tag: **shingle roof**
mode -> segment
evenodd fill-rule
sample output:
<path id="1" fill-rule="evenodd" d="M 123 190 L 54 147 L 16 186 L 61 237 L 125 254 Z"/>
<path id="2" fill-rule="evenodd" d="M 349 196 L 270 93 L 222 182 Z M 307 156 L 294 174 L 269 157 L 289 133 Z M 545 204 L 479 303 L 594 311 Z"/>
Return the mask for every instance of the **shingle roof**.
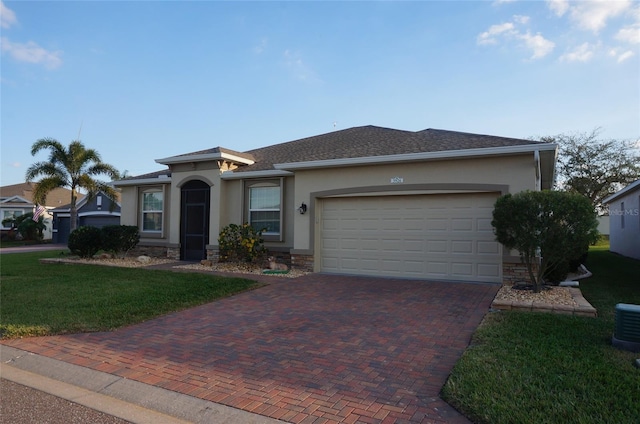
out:
<path id="1" fill-rule="evenodd" d="M 372 126 L 360 126 L 255 149 L 243 153 L 219 147 L 178 155 L 173 157 L 185 157 L 221 153 L 225 153 L 256 161 L 251 165 L 241 166 L 233 171 L 235 173 L 270 170 L 274 170 L 274 164 L 367 157 L 385 156 L 418 153 L 525 145 L 542 143 L 529 140 L 434 129 L 427 129 L 415 132 Z M 124 180 L 136 180 L 156 177 L 162 174 L 171 174 L 168 170 L 132 177 Z"/>
<path id="2" fill-rule="evenodd" d="M 380 156 L 495 147 L 535 144 L 536 141 L 434 129 L 428 129 L 416 132 L 399 130 L 372 126 L 361 126 L 333 132 L 248 151 L 256 160 L 255 164 L 238 168 L 233 172 L 244 172 L 274 169 L 273 164 L 284 163 Z"/>
<path id="3" fill-rule="evenodd" d="M 32 195 L 35 187 L 35 183 L 30 183 L 27 182 L 23 183 L 0 187 L 0 197 L 5 198 L 15 196 L 19 196 L 31 202 L 33 201 Z M 56 188 L 47 195 L 46 204 L 47 207 L 57 207 L 70 202 L 71 196 L 71 190 L 64 188 Z M 78 200 L 82 198 L 82 194 L 78 194 Z"/>

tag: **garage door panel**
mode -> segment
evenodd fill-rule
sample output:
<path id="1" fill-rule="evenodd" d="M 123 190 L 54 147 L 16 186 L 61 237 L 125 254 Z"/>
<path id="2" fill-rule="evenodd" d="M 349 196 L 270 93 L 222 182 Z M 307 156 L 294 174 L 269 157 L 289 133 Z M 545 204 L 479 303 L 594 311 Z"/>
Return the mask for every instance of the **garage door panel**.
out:
<path id="1" fill-rule="evenodd" d="M 320 254 L 321 270 L 327 272 L 362 274 L 367 275 L 408 276 L 421 278 L 499 282 L 501 278 L 501 247 L 495 240 L 491 223 L 493 207 L 497 194 L 447 194 L 441 195 L 397 196 L 325 199 L 321 201 L 322 212 Z"/>
<path id="2" fill-rule="evenodd" d="M 484 254 L 491 255 L 496 255 L 500 253 L 500 246 L 497 242 L 477 241 L 477 248 L 476 253 L 480 255 Z"/>
<path id="3" fill-rule="evenodd" d="M 466 241 L 452 241 L 451 246 L 451 250 L 452 254 L 458 254 L 460 253 L 465 254 L 469 254 L 473 253 L 473 242 L 469 240 L 464 240 Z"/>

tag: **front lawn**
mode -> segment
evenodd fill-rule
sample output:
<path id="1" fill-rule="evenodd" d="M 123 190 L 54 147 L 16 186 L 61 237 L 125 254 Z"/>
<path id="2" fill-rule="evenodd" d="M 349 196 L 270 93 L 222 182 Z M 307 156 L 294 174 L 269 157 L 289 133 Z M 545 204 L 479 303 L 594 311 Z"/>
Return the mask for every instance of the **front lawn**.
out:
<path id="1" fill-rule="evenodd" d="M 637 423 L 640 416 L 640 369 L 633 366 L 640 353 L 623 352 L 611 346 L 611 339 L 614 329 L 615 304 L 620 303 L 640 304 L 640 262 L 608 252 L 608 245 L 599 245 L 590 250 L 587 267 L 594 275 L 580 283 L 583 296 L 598 310 L 598 318 L 576 317 L 552 314 L 505 311 L 489 314 L 474 335 L 472 343 L 454 369 L 442 392 L 443 398 L 473 421 L 479 423 Z"/>
<path id="2" fill-rule="evenodd" d="M 96 331 L 105 331 L 140 322 L 171 312 L 210 302 L 216 299 L 256 287 L 257 282 L 241 278 L 229 278 L 203 274 L 87 265 L 39 264 L 39 258 L 59 256 L 59 251 L 9 254 L 0 255 L 0 338 Z"/>

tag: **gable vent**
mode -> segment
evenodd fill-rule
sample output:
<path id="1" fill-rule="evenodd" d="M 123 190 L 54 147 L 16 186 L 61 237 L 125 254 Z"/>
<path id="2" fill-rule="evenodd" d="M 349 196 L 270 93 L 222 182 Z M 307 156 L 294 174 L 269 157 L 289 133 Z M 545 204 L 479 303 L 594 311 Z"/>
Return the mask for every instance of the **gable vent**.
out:
<path id="1" fill-rule="evenodd" d="M 612 340 L 612 344 L 617 347 L 625 350 L 629 350 L 633 352 L 640 352 L 640 305 L 625 304 L 621 303 L 616 305 L 615 314 L 615 331 Z"/>

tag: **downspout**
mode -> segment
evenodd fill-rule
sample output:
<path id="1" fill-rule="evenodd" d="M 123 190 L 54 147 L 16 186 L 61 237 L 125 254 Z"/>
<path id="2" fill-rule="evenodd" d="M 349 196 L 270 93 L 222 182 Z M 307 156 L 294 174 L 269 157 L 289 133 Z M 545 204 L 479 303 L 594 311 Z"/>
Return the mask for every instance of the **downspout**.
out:
<path id="1" fill-rule="evenodd" d="M 535 190 L 540 192 L 541 188 L 541 165 L 540 154 L 539 150 L 535 150 L 534 153 L 535 168 L 536 174 Z"/>

